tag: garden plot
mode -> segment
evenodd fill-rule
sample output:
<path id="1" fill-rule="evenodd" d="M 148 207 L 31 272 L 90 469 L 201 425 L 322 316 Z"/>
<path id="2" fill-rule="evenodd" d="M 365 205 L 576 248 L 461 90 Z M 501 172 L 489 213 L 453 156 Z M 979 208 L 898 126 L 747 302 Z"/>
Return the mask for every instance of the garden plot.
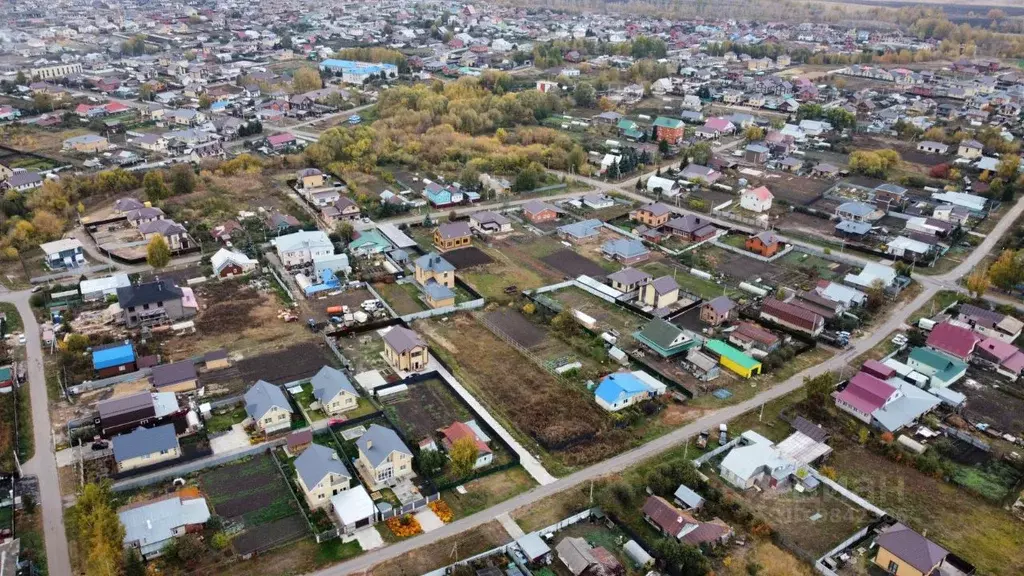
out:
<path id="1" fill-rule="evenodd" d="M 459 271 L 473 267 L 489 264 L 494 261 L 488 254 L 479 248 L 474 246 L 460 249 L 444 253 L 443 257 Z"/>
<path id="2" fill-rule="evenodd" d="M 564 248 L 540 259 L 546 264 L 562 272 L 567 276 L 574 277 L 585 275 L 600 279 L 607 275 L 606 269 L 599 264 L 566 248 Z"/>
<path id="3" fill-rule="evenodd" d="M 714 281 L 696 276 L 690 272 L 691 268 L 675 260 L 665 258 L 661 260 L 648 262 L 638 266 L 639 269 L 650 274 L 655 278 L 666 276 L 670 276 L 674 278 L 681 290 L 704 299 L 711 299 L 723 295 L 737 295 L 737 290 L 730 286 L 718 284 Z"/>
<path id="4" fill-rule="evenodd" d="M 436 378 L 410 385 L 407 393 L 394 400 L 389 400 L 383 409 L 400 428 L 403 434 L 411 442 L 416 443 L 426 438 L 435 438 L 439 429 L 448 427 L 456 421 L 464 422 L 473 419 L 473 415 L 455 396 L 445 383 Z"/>
<path id="5" fill-rule="evenodd" d="M 833 185 L 832 181 L 801 176 L 785 173 L 772 173 L 773 177 L 768 179 L 764 182 L 770 189 L 776 198 L 794 205 L 806 206 L 811 204 Z"/>
<path id="6" fill-rule="evenodd" d="M 458 272 L 458 277 L 475 289 L 476 292 L 489 299 L 503 299 L 508 297 L 508 293 L 536 288 L 554 283 L 562 280 L 562 275 L 532 257 L 526 252 L 520 249 L 513 239 L 496 240 L 490 245 L 479 248 L 494 261 Z"/>
<path id="7" fill-rule="evenodd" d="M 988 424 L 1001 432 L 1017 436 L 1024 435 L 1024 419 L 1020 418 L 1024 410 L 1024 400 L 1020 395 L 1020 385 L 1006 382 L 1006 379 L 991 372 L 972 369 L 969 372 L 972 382 L 962 380 L 955 385 L 955 390 L 966 395 L 967 399 L 964 415 L 972 421 Z M 1004 391 L 1004 387 L 1011 391 Z"/>
<path id="8" fill-rule="evenodd" d="M 548 293 L 541 296 L 555 301 L 559 305 L 581 312 L 597 320 L 597 330 L 603 330 L 613 329 L 619 332 L 620 336 L 627 338 L 646 323 L 645 319 L 617 305 L 603 300 L 579 288 L 574 286 Z"/>
<path id="9" fill-rule="evenodd" d="M 412 282 L 399 283 L 375 284 L 374 289 L 395 313 L 399 315 L 403 315 L 415 313 L 423 311 L 427 309 L 420 299 L 420 291 L 416 285 Z"/>
<path id="10" fill-rule="evenodd" d="M 626 448 L 631 443 L 631 434 L 626 430 L 614 428 L 610 417 L 594 402 L 592 394 L 583 388 L 564 384 L 523 356 L 468 315 L 459 315 L 445 322 L 432 320 L 416 322 L 415 329 L 433 340 L 433 349 L 455 372 L 461 382 L 498 418 L 528 437 L 554 455 L 562 466 L 578 466 L 600 461 Z"/>
<path id="11" fill-rule="evenodd" d="M 617 368 L 607 358 L 603 342 L 579 329 L 564 335 L 564 339 L 553 333 L 549 325 L 533 321 L 515 309 L 503 308 L 485 314 L 481 320 L 494 330 L 504 335 L 526 349 L 550 371 L 563 372 L 567 373 L 575 368 L 579 372 L 576 377 L 582 381 L 603 376 Z"/>
<path id="12" fill-rule="evenodd" d="M 235 361 L 232 367 L 203 374 L 200 380 L 203 385 L 214 387 L 213 393 L 227 392 L 232 393 L 240 393 L 260 379 L 279 385 L 310 378 L 326 365 L 334 366 L 333 357 L 324 344 L 312 343 L 303 343 Z"/>
<path id="13" fill-rule="evenodd" d="M 199 480 L 200 486 L 212 508 L 213 513 L 241 530 L 232 540 L 232 545 L 236 553 L 243 555 L 291 541 L 305 535 L 308 531 L 308 525 L 304 519 L 285 479 L 270 455 L 265 453 L 247 460 L 235 462 L 202 474 Z"/>

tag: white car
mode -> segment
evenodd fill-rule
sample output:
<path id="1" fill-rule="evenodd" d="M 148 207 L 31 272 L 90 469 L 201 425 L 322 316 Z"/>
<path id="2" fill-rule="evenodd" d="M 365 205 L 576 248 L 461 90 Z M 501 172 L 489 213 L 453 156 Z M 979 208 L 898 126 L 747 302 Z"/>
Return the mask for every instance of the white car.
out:
<path id="1" fill-rule="evenodd" d="M 22 334 L 18 336 L 18 341 L 20 345 L 25 345 L 27 341 L 26 335 Z"/>

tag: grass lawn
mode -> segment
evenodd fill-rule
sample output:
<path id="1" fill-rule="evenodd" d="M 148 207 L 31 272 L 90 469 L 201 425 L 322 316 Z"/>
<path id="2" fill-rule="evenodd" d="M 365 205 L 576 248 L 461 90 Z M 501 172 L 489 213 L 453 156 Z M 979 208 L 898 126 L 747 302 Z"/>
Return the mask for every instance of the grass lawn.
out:
<path id="1" fill-rule="evenodd" d="M 293 396 L 294 401 L 303 409 L 311 421 L 316 421 L 324 419 L 326 415 L 321 409 L 311 410 L 310 405 L 316 401 L 313 394 L 312 384 L 306 383 L 301 386 L 301 392 Z"/>
<path id="2" fill-rule="evenodd" d="M 436 570 L 459 560 L 471 557 L 512 541 L 512 539 L 498 521 L 492 521 L 477 528 L 413 550 L 374 566 L 369 573 L 375 576 L 415 576 Z M 382 533 L 391 531 L 382 526 L 377 530 Z"/>
<path id="3" fill-rule="evenodd" d="M 339 538 L 320 543 L 317 548 L 316 559 L 317 564 L 329 564 L 339 562 L 357 556 L 363 552 L 359 542 L 355 540 L 345 543 Z"/>
<path id="4" fill-rule="evenodd" d="M 206 421 L 206 425 L 208 433 L 212 434 L 229 431 L 234 424 L 242 422 L 248 416 L 243 406 L 236 406 L 231 408 L 215 410 L 212 414 Z"/>
<path id="5" fill-rule="evenodd" d="M 552 299 L 566 307 L 575 309 L 594 318 L 598 324 L 598 328 L 602 330 L 612 328 L 618 331 L 621 336 L 627 336 L 647 323 L 646 319 L 614 304 L 605 301 L 583 290 L 574 286 L 542 295 Z"/>
<path id="6" fill-rule="evenodd" d="M 6 325 L 5 329 L 6 333 L 21 332 L 24 328 L 22 320 L 15 305 L 10 303 L 0 302 L 0 313 L 3 313 L 6 317 Z"/>
<path id="7" fill-rule="evenodd" d="M 536 485 L 531 476 L 521 467 L 516 467 L 471 481 L 463 486 L 468 493 L 460 494 L 454 490 L 445 491 L 442 495 L 443 499 L 451 508 L 456 518 L 461 518 L 488 508 L 530 489 Z"/>
<path id="8" fill-rule="evenodd" d="M 530 263 L 517 260 L 501 251 L 486 246 L 476 245 L 492 258 L 493 262 L 480 266 L 476 266 L 456 273 L 459 277 L 487 299 L 508 299 L 504 289 L 510 286 L 514 286 L 519 290 L 533 289 L 561 281 L 561 278 L 541 268 L 540 263 Z"/>
<path id="9" fill-rule="evenodd" d="M 691 293 L 705 299 L 711 299 L 724 294 L 731 296 L 739 293 L 734 288 L 717 284 L 712 281 L 692 275 L 684 268 L 677 268 L 659 261 L 655 261 L 643 265 L 638 268 L 656 277 L 672 276 L 684 291 Z"/>
<path id="10" fill-rule="evenodd" d="M 796 269 L 803 269 L 812 268 L 819 278 L 830 280 L 837 279 L 837 274 L 833 271 L 841 265 L 816 255 L 808 254 L 797 250 L 793 250 L 788 253 L 776 261 L 777 264 Z"/>
<path id="11" fill-rule="evenodd" d="M 728 234 L 724 236 L 719 238 L 719 241 L 727 245 L 741 249 L 745 249 L 745 243 L 746 239 L 744 236 L 737 234 Z"/>
<path id="12" fill-rule="evenodd" d="M 1024 572 L 1024 524 L 1007 511 L 941 480 L 925 475 L 906 465 L 897 463 L 858 447 L 850 447 L 833 453 L 829 463 L 838 471 L 841 483 L 918 531 L 928 529 L 928 538 L 976 565 L 979 574 L 998 576 L 1018 575 Z"/>
<path id="13" fill-rule="evenodd" d="M 413 282 L 400 284 L 396 283 L 388 284 L 377 284 L 373 287 L 387 303 L 397 314 L 402 315 L 424 311 L 426 307 L 419 298 L 420 294 L 419 290 Z"/>
<path id="14" fill-rule="evenodd" d="M 967 300 L 968 297 L 957 292 L 944 290 L 937 293 L 923 306 L 919 309 L 911 314 L 907 320 L 907 324 L 912 325 L 916 325 L 921 318 L 927 318 L 939 313 L 944 309 L 961 299 Z"/>

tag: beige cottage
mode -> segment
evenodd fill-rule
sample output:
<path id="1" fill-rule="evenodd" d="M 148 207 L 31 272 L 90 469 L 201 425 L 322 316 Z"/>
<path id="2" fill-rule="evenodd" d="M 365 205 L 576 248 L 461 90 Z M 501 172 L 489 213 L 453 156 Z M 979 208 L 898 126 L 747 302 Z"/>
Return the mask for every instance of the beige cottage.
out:
<path id="1" fill-rule="evenodd" d="M 297 482 L 310 509 L 313 510 L 328 506 L 332 497 L 348 489 L 351 483 L 351 476 L 336 452 L 332 449 L 316 443 L 311 443 L 294 462 Z"/>
<path id="2" fill-rule="evenodd" d="M 396 370 L 408 372 L 417 372 L 425 369 L 429 360 L 429 355 L 426 343 L 416 332 L 401 326 L 395 326 L 384 335 L 385 351 L 386 359 Z"/>
<path id="3" fill-rule="evenodd" d="M 359 452 L 358 462 L 366 480 L 375 487 L 386 485 L 393 485 L 398 479 L 413 476 L 413 456 L 411 451 L 393 430 L 373 423 L 369 428 L 356 442 Z"/>

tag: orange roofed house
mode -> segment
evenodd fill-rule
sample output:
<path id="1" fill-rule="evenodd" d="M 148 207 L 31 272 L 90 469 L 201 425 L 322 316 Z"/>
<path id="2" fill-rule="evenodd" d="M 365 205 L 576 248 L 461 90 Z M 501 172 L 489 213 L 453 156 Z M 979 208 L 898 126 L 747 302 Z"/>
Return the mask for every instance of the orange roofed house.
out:
<path id="1" fill-rule="evenodd" d="M 749 251 L 756 253 L 764 257 L 769 258 L 773 256 L 781 249 L 782 245 L 779 237 L 770 231 L 763 231 L 747 238 L 745 242 L 745 248 Z"/>
<path id="2" fill-rule="evenodd" d="M 703 522 L 694 518 L 691 514 L 676 507 L 660 496 L 649 496 L 643 508 L 643 512 L 645 520 L 665 535 L 687 544 L 695 546 L 724 544 L 733 534 L 732 528 L 717 518 L 708 522 Z"/>

